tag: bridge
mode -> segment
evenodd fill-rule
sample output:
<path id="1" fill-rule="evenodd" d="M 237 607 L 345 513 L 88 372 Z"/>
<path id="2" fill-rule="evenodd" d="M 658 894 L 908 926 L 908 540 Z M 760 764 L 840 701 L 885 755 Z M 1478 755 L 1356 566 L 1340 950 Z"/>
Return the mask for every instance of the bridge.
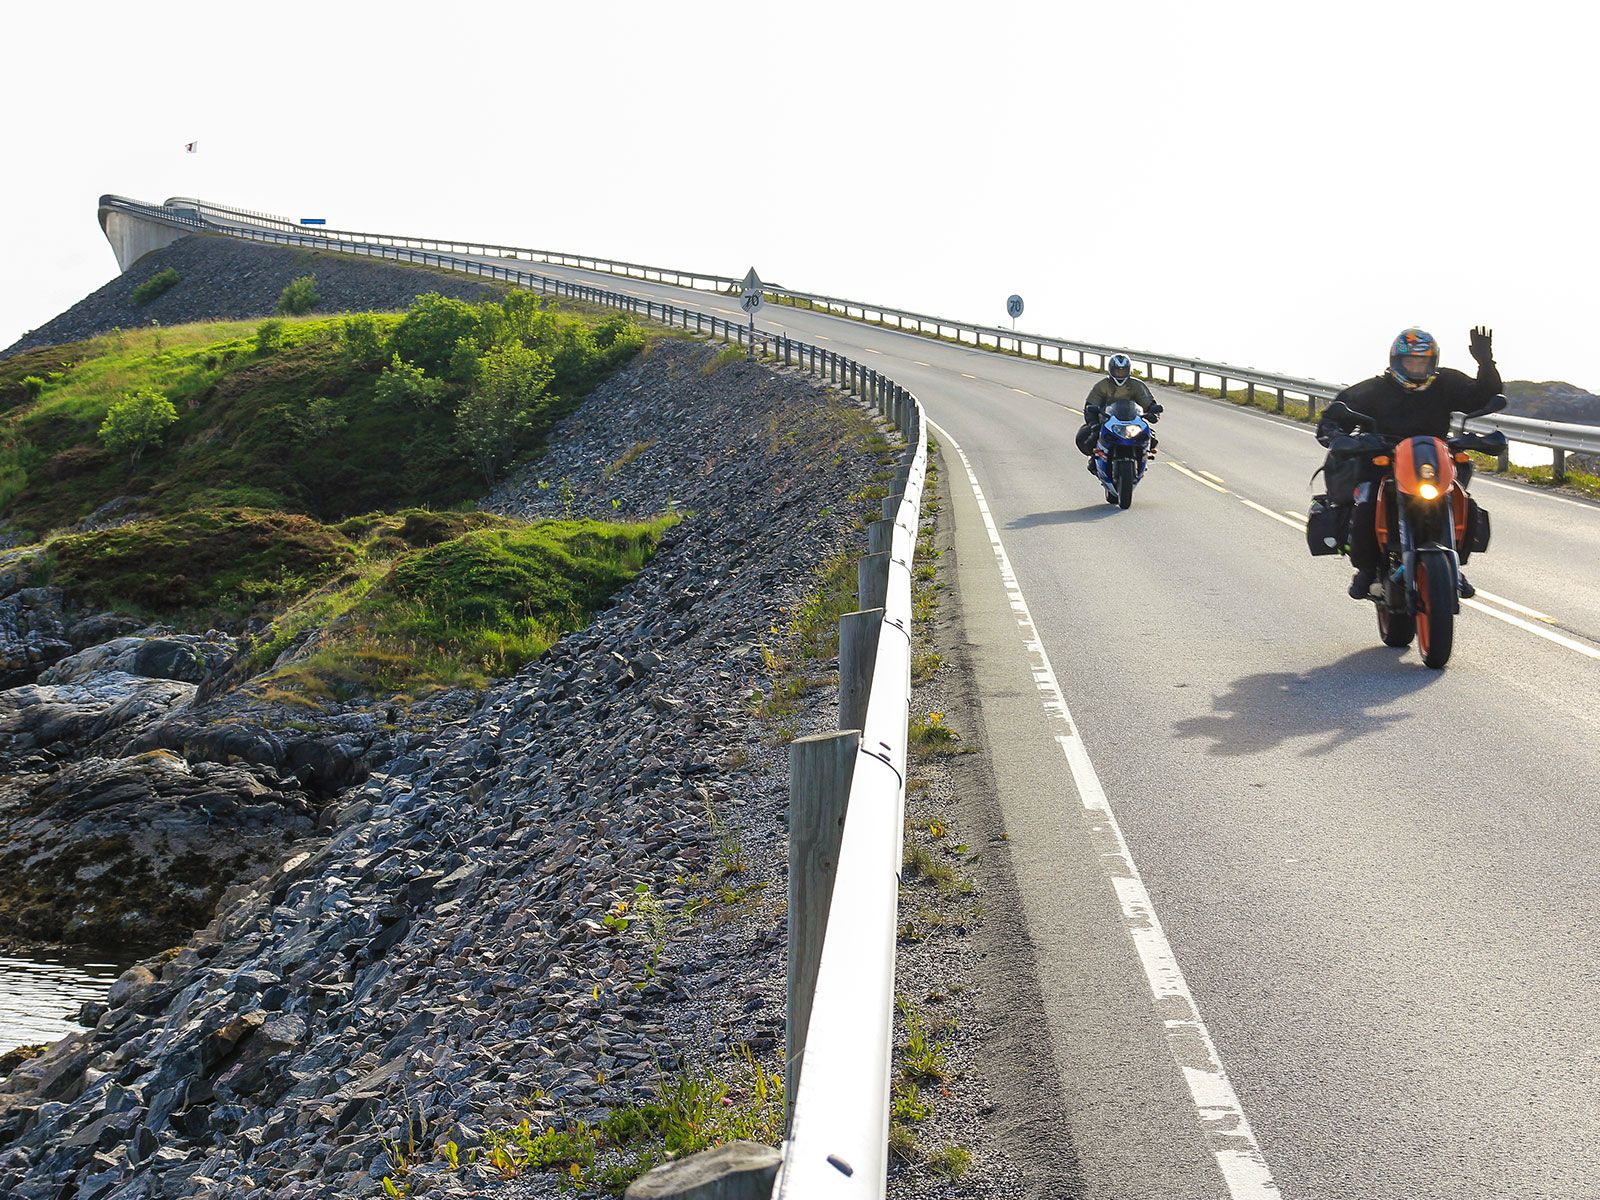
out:
<path id="1" fill-rule="evenodd" d="M 1495 544 L 1470 566 L 1478 597 L 1464 603 L 1453 661 L 1444 673 L 1378 644 L 1371 607 L 1345 598 L 1343 561 L 1307 557 L 1302 518 L 1322 453 L 1304 423 L 1198 394 L 1199 387 L 1264 391 L 1281 407 L 1326 403 L 1337 385 L 1135 350 L 1164 407 L 1161 452 L 1129 512 L 1104 505 L 1072 442 L 1094 365 L 1113 349 L 772 288 L 759 333 L 766 349 L 846 371 L 850 386 L 887 387 L 908 431 L 921 413 L 942 454 L 953 499 L 960 615 L 980 694 L 983 729 L 1044 1001 L 1039 1029 L 1067 1104 L 1060 1117 L 1091 1195 L 1183 1197 L 1593 1196 L 1600 1173 L 1600 1110 L 1589 932 L 1600 918 L 1595 811 L 1600 744 L 1600 504 L 1482 476 L 1474 490 L 1494 516 Z M 106 196 L 100 218 L 120 255 L 196 230 L 393 257 L 570 288 L 685 325 L 691 315 L 738 339 L 743 323 L 729 277 L 527 248 L 334 230 L 311 234 L 278 217 L 185 199 L 155 206 Z M 882 1196 L 881 1121 L 844 1102 L 847 1039 L 871 1035 L 881 1045 L 864 1074 L 885 1070 L 885 1029 L 842 1030 L 828 958 L 867 950 L 827 944 L 780 1195 Z M 1594 429 L 1495 419 L 1510 435 L 1564 452 L 1600 448 Z M 858 886 L 884 888 L 882 855 Z"/>

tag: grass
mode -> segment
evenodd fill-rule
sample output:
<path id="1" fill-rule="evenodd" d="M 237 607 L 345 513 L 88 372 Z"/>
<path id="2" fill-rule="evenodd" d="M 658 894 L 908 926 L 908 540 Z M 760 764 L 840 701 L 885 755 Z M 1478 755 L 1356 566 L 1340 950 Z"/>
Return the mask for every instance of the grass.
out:
<path id="1" fill-rule="evenodd" d="M 942 655 L 935 651 L 926 651 L 913 655 L 911 662 L 911 678 L 913 683 L 920 683 L 927 682 L 940 668 L 943 664 Z"/>
<path id="2" fill-rule="evenodd" d="M 678 517 L 669 514 L 648 522 L 542 521 L 526 525 L 500 520 L 429 546 L 396 554 L 383 571 L 354 569 L 328 589 L 310 595 L 275 622 L 251 652 L 259 666 L 272 662 L 308 628 L 325 628 L 313 652 L 266 675 L 261 682 L 312 696 L 424 691 L 453 686 L 480 687 L 536 658 L 563 634 L 582 627 L 612 592 L 635 576 Z"/>
<path id="3" fill-rule="evenodd" d="M 964 747 L 958 748 L 955 744 L 960 741 L 960 735 L 944 721 L 942 712 L 930 712 L 926 718 L 912 717 L 908 723 L 908 746 L 914 755 L 951 755 L 969 752 Z"/>
<path id="4" fill-rule="evenodd" d="M 177 271 L 171 268 L 167 268 L 153 275 L 135 287 L 132 294 L 132 298 L 135 304 L 142 305 L 165 293 L 181 280 Z"/>
<path id="5" fill-rule="evenodd" d="M 971 1168 L 972 1158 L 970 1153 L 959 1145 L 949 1144 L 930 1156 L 928 1163 L 930 1170 L 947 1179 L 954 1180 L 962 1178 Z"/>
<path id="6" fill-rule="evenodd" d="M 1511 463 L 1506 472 L 1497 472 L 1503 477 L 1510 477 L 1534 486 L 1554 489 L 1563 489 L 1594 499 L 1600 499 L 1600 477 L 1568 468 L 1564 482 L 1555 481 L 1553 466 L 1527 467 Z M 1496 474 L 1497 459 L 1492 456 L 1474 453 L 1472 457 L 1480 475 Z"/>
<path id="7" fill-rule="evenodd" d="M 630 464 L 658 443 L 658 439 L 652 438 L 637 443 L 630 447 L 615 460 L 607 465 L 602 472 L 605 480 L 610 481 Z"/>
<path id="8" fill-rule="evenodd" d="M 705 363 L 701 368 L 701 375 L 708 377 L 730 364 L 746 359 L 746 351 L 737 345 L 730 345 L 725 347 Z"/>
<path id="9" fill-rule="evenodd" d="M 631 1182 L 656 1165 L 741 1138 L 774 1146 L 783 1137 L 784 1091 L 781 1078 L 765 1070 L 748 1051 L 723 1073 L 711 1068 L 683 1072 L 658 1084 L 653 1100 L 620 1108 L 596 1123 L 563 1118 L 536 1132 L 529 1119 L 508 1129 L 487 1130 L 482 1148 L 470 1153 L 468 1163 L 477 1162 L 507 1181 L 535 1172 L 555 1172 L 570 1186 L 583 1191 L 620 1196 Z M 440 1146 L 439 1157 L 460 1163 L 459 1147 L 452 1153 Z"/>

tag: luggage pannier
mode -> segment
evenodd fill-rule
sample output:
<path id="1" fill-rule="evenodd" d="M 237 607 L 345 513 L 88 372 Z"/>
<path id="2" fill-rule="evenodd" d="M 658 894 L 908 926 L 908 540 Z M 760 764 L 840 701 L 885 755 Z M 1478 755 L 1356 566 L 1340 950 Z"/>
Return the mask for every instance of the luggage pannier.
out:
<path id="1" fill-rule="evenodd" d="M 1329 504 L 1327 496 L 1314 496 L 1310 507 L 1306 531 L 1307 545 L 1311 555 L 1318 556 L 1340 554 L 1345 550 L 1350 517 L 1353 504 Z"/>

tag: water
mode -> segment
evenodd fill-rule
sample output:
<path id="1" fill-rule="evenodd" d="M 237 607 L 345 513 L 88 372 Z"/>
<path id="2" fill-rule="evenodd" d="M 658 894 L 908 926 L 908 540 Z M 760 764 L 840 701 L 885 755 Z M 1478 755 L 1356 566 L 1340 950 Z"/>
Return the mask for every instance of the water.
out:
<path id="1" fill-rule="evenodd" d="M 43 953 L 26 956 L 0 955 L 0 1054 L 22 1045 L 53 1041 L 84 1028 L 73 1019 L 82 1003 L 89 1000 L 103 1001 L 111 984 L 126 967 L 102 961 L 78 961 L 63 956 Z"/>

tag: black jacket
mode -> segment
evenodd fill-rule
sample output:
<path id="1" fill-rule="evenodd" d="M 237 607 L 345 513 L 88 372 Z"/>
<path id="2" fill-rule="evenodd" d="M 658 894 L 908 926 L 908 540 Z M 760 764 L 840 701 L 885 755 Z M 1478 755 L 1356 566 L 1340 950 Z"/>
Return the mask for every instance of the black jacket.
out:
<path id="1" fill-rule="evenodd" d="M 1502 379 L 1493 361 L 1480 367 L 1476 379 L 1453 369 L 1441 369 L 1431 386 L 1422 391 L 1406 391 L 1387 373 L 1348 387 L 1336 397 L 1354 411 L 1371 417 L 1376 423 L 1375 432 L 1387 437 L 1398 438 L 1429 435 L 1442 438 L 1449 437 L 1451 414 L 1472 412 L 1484 407 L 1503 390 Z M 1351 429 L 1355 423 L 1348 421 L 1335 423 Z"/>

